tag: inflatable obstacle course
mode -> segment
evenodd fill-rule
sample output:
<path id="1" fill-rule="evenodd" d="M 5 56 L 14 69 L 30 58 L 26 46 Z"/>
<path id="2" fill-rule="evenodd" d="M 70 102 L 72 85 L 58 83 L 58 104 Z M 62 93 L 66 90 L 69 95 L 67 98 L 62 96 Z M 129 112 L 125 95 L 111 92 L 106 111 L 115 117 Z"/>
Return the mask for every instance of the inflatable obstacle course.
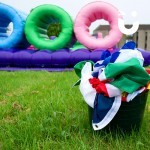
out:
<path id="1" fill-rule="evenodd" d="M 115 7 L 110 4 L 103 2 L 93 2 L 83 7 L 75 19 L 74 23 L 69 14 L 64 10 L 58 6 L 49 4 L 41 5 L 31 10 L 31 12 L 27 15 L 22 12 L 15 9 L 10 6 L 0 3 L 0 67 L 12 67 L 35 68 L 43 68 L 47 67 L 52 68 L 71 68 L 80 61 L 87 60 L 91 60 L 95 62 L 100 58 L 103 51 L 107 49 L 111 49 L 115 51 L 119 50 L 112 48 L 118 43 L 122 36 L 122 34 L 119 30 L 117 25 L 119 16 L 119 11 Z M 110 26 L 109 34 L 104 38 L 100 31 L 97 36 L 93 36 L 89 34 L 89 28 L 90 24 L 98 19 L 103 19 L 109 22 Z M 11 33 L 8 33 L 9 27 L 10 24 L 12 24 Z"/>

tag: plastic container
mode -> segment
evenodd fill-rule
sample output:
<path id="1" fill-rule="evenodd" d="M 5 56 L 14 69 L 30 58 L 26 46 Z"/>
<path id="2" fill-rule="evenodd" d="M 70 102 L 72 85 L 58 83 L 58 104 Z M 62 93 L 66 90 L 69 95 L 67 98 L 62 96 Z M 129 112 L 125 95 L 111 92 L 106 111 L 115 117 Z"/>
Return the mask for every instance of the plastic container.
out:
<path id="1" fill-rule="evenodd" d="M 111 131 L 113 130 L 117 131 L 119 130 L 127 132 L 132 132 L 130 131 L 134 130 L 138 131 L 140 128 L 143 118 L 145 108 L 147 100 L 148 92 L 149 91 L 142 93 L 134 98 L 132 101 L 128 102 L 122 102 L 119 110 L 113 119 L 104 129 Z M 89 114 L 89 118 L 90 124 L 92 124 L 92 120 L 93 108 L 92 109 L 89 105 L 88 110 Z"/>

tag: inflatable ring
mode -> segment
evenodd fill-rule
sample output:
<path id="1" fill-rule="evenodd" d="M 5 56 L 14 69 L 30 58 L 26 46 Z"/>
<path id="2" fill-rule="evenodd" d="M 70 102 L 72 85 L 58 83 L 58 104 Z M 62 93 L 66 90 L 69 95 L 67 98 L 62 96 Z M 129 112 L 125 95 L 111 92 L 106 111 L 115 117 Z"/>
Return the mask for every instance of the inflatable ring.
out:
<path id="1" fill-rule="evenodd" d="M 17 11 L 13 8 L 7 5 L 0 3 L 0 49 L 2 49 L 6 50 L 10 48 L 25 48 L 29 46 L 29 44 L 26 39 L 24 33 L 24 28 L 26 17 L 26 15 L 21 12 Z M 8 33 L 9 28 L 8 27 L 11 22 L 12 22 L 13 26 L 13 30 L 11 34 Z"/>
<path id="2" fill-rule="evenodd" d="M 113 5 L 103 2 L 94 2 L 87 5 L 81 9 L 76 18 L 74 26 L 74 30 L 77 40 L 82 44 L 90 49 L 106 49 L 111 48 L 117 44 L 120 40 L 122 36 L 122 34 L 120 30 L 119 31 L 118 22 L 119 12 Z M 108 35 L 103 38 L 101 37 L 96 38 L 91 35 L 90 36 L 89 29 L 88 29 L 92 22 L 96 21 L 98 19 L 103 19 L 109 22 L 110 26 L 110 30 Z"/>
<path id="3" fill-rule="evenodd" d="M 37 7 L 31 11 L 31 12 L 27 18 L 25 26 L 25 33 L 27 38 L 29 42 L 35 46 L 36 48 L 40 49 L 57 50 L 65 47 L 71 40 L 73 29 L 73 23 L 71 18 L 68 13 L 61 8 L 57 6 L 48 4 L 46 4 Z M 57 37 L 51 41 L 47 34 L 47 30 L 50 24 L 52 24 L 53 23 L 60 23 L 61 25 L 61 31 Z"/>

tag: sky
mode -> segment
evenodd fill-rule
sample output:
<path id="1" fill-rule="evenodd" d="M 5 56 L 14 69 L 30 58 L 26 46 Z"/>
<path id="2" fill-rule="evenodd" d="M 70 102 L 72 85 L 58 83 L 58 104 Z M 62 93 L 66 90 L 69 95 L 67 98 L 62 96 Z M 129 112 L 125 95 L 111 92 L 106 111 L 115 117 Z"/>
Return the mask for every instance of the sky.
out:
<path id="1" fill-rule="evenodd" d="M 53 4 L 58 6 L 61 7 L 68 12 L 73 19 L 73 21 L 76 17 L 80 9 L 87 4 L 91 2 L 94 2 L 95 0 L 55 0 L 0 0 L 1 3 L 4 3 L 9 5 L 13 7 L 29 14 L 30 10 L 35 7 L 44 4 Z M 120 10 L 120 11 L 124 12 L 125 16 L 124 15 L 125 24 L 131 24 L 135 21 L 139 21 L 141 25 L 142 24 L 150 24 L 150 19 L 149 14 L 150 16 L 150 11 L 149 7 L 150 5 L 150 1 L 148 0 L 103 0 L 106 2 L 110 3 Z M 132 13 L 136 11 L 137 15 L 136 17 L 132 17 Z"/>

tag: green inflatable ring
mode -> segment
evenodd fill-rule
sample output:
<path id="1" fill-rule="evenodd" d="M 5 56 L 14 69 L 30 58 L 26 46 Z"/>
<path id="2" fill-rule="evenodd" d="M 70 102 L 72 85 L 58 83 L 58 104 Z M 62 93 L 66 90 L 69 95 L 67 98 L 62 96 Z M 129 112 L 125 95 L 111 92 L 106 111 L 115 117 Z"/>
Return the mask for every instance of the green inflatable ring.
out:
<path id="1" fill-rule="evenodd" d="M 25 32 L 27 40 L 38 49 L 46 49 L 55 51 L 65 47 L 71 40 L 73 31 L 73 22 L 71 18 L 67 12 L 61 8 L 57 6 L 48 4 L 46 4 L 37 7 L 33 9 L 29 15 L 28 15 L 25 26 Z M 47 30 L 50 24 L 54 24 L 52 23 L 60 23 L 61 25 L 61 32 L 58 34 L 60 35 L 53 40 L 50 40 L 50 39 L 47 34 Z"/>

